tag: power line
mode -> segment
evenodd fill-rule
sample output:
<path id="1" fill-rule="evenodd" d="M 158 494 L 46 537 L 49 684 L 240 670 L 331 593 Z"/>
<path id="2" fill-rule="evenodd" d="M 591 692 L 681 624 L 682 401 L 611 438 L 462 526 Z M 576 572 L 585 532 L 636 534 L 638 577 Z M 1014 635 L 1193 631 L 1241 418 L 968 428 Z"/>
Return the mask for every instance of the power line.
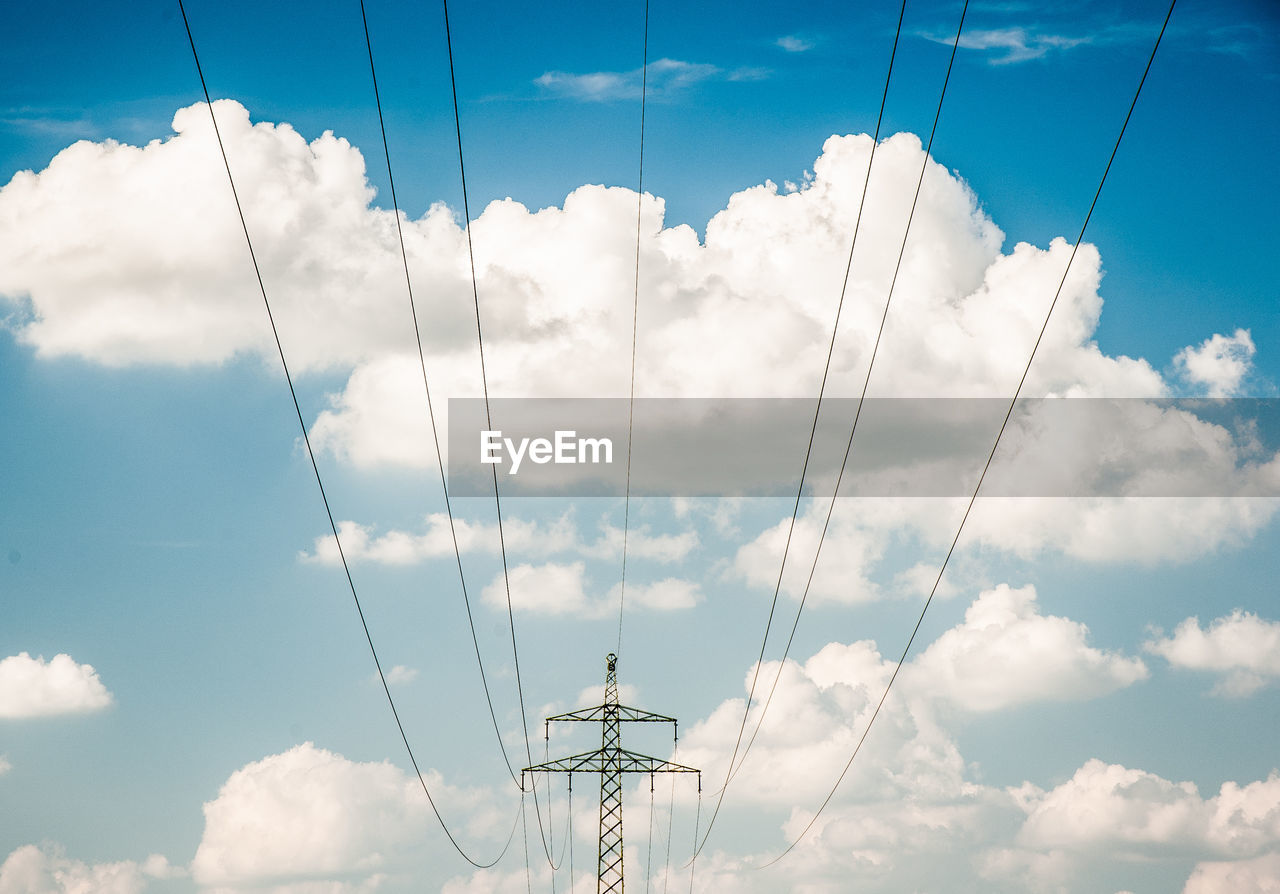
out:
<path id="1" fill-rule="evenodd" d="M 551 788 L 549 783 L 547 788 L 548 806 L 547 816 L 548 832 L 552 850 L 554 850 L 554 822 L 551 807 Z M 555 894 L 555 874 L 563 865 L 566 854 L 567 840 L 565 844 L 562 844 L 560 860 L 551 864 L 552 873 L 551 878 L 552 892 Z M 544 743 L 544 760 L 549 761 L 549 728 Z M 570 822 L 572 818 L 567 818 L 566 823 Z"/>
<path id="2" fill-rule="evenodd" d="M 652 876 L 651 868 L 652 863 L 653 830 L 654 822 L 655 796 L 653 778 L 651 775 L 651 783 L 649 821 L 649 825 L 647 842 L 646 865 L 645 879 L 646 883 L 646 894 L 649 894 Z"/>
<path id="3" fill-rule="evenodd" d="M 527 820 L 526 817 L 524 792 L 522 790 L 521 797 L 521 805 L 520 816 L 522 831 L 522 836 L 524 855 L 524 862 L 526 873 L 526 878 L 527 894 L 532 894 L 531 865 L 529 857 Z"/>
<path id="4" fill-rule="evenodd" d="M 869 184 L 869 180 L 881 129 L 888 92 L 905 13 L 906 0 L 902 0 L 865 176 L 846 266 L 812 423 L 785 543 L 783 555 L 759 652 L 735 745 L 727 768 L 725 781 L 717 794 L 717 800 L 702 841 L 695 850 L 695 858 L 705 845 L 718 817 L 742 742 L 777 604 L 811 455 L 840 321 Z"/>
<path id="5" fill-rule="evenodd" d="M 406 251 L 383 113 L 377 79 L 369 28 L 364 0 L 359 1 L 380 128 L 384 149 L 397 233 L 416 342 L 441 485 L 468 623 L 488 709 L 503 759 L 513 782 L 519 783 L 502 738 L 482 658 L 460 552 L 455 522 L 443 462 L 429 384 L 424 352 Z"/>
<path id="6" fill-rule="evenodd" d="M 758 735 L 777 688 L 784 667 L 794 641 L 800 618 L 805 606 L 851 452 L 857 427 L 865 400 L 906 248 L 925 173 L 931 157 L 931 152 L 957 51 L 969 1 L 965 0 L 956 33 L 933 122 L 912 201 L 904 233 L 869 362 L 844 453 L 806 583 L 776 674 L 752 734 L 732 776 L 740 770 Z"/>
<path id="7" fill-rule="evenodd" d="M 486 370 L 471 221 L 469 207 L 455 68 L 448 12 L 448 0 L 442 0 L 443 15 L 459 163 L 469 266 L 476 323 L 480 367 L 487 428 L 493 430 Z M 533 764 L 527 728 L 527 715 L 524 698 L 511 594 L 499 488 L 497 474 L 497 465 L 492 465 L 495 505 L 504 587 L 512 645 L 513 662 L 521 717 L 521 729 L 529 765 Z M 548 863 L 554 863 L 547 841 L 536 789 L 536 781 L 532 781 L 532 791 L 540 836 Z"/>
<path id="8" fill-rule="evenodd" d="M 561 848 L 560 858 L 553 871 L 558 872 L 564 865 L 567 850 L 571 849 L 572 822 L 571 805 L 571 800 L 567 808 L 568 812 L 565 825 L 565 840 Z M 554 890 L 554 874 L 553 876 L 553 892 Z M 551 789 L 548 785 L 548 793 Z M 572 885 L 570 885 L 570 892 L 572 889 Z M 549 800 L 550 802 L 550 795 L 548 795 Z M 550 809 L 548 812 L 550 817 Z"/>
<path id="9" fill-rule="evenodd" d="M 667 894 L 670 867 L 674 806 L 675 779 L 673 775 L 672 781 L 668 813 L 668 825 L 663 876 L 663 894 Z M 673 752 L 673 760 L 678 752 L 678 742 Z"/>
<path id="10" fill-rule="evenodd" d="M 550 850 L 554 851 L 554 822 L 551 801 L 551 788 L 548 783 L 547 790 L 548 803 L 547 808 L 547 815 L 548 835 Z M 560 867 L 549 860 L 551 867 L 550 877 L 552 894 L 556 894 L 556 882 L 555 875 Z M 544 755 L 549 756 L 549 731 L 544 742 Z M 563 861 L 564 855 L 562 851 L 561 860 Z M 530 868 L 526 865 L 527 874 Z"/>
<path id="11" fill-rule="evenodd" d="M 451 844 L 466 861 L 477 868 L 490 868 L 502 859 L 510 845 L 511 838 L 496 859 L 487 863 L 475 860 L 460 845 L 442 816 L 422 774 L 402 723 L 374 645 L 341 542 L 298 400 L 249 231 L 213 108 L 211 99 L 183 2 L 177 0 L 221 155 L 262 298 L 309 458 L 358 615 L 386 697 L 411 763 L 436 818 Z"/>
<path id="12" fill-rule="evenodd" d="M 853 752 L 817 811 L 795 840 L 777 857 L 759 867 L 765 868 L 778 862 L 790 853 L 809 833 L 834 796 L 866 739 L 904 663 L 934 597 L 991 465 L 1002 436 L 1007 427 L 1074 260 L 1113 163 L 1177 1 L 1171 0 L 1168 11 L 1158 34 L 1125 118 L 1058 285 L 999 430 L 955 534 L 946 553 L 934 583 L 892 674 Z"/>
<path id="13" fill-rule="evenodd" d="M 696 870 L 696 860 L 700 852 L 701 848 L 698 843 L 701 810 L 702 808 L 702 796 L 701 787 L 699 787 L 693 839 L 694 847 L 694 852 L 688 864 L 690 868 L 689 889 L 690 894 L 693 894 L 694 878 Z"/>
<path id="14" fill-rule="evenodd" d="M 632 336 L 626 474 L 626 490 L 624 502 L 624 523 L 617 646 L 615 652 L 621 656 L 621 649 L 625 592 L 628 538 L 633 424 L 635 391 L 635 378 L 640 270 L 641 222 L 643 198 L 644 144 L 645 115 L 647 94 L 647 57 L 649 14 L 649 1 L 645 1 L 642 67 L 642 83 L 636 223 L 635 273 L 633 299 L 633 325 Z"/>

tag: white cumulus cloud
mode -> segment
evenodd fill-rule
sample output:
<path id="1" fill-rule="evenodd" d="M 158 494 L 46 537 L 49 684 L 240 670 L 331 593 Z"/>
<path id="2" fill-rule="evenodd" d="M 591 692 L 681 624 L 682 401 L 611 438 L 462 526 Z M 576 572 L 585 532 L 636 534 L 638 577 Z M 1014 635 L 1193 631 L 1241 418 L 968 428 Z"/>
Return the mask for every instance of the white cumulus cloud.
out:
<path id="1" fill-rule="evenodd" d="M 81 142 L 61 152 L 44 171 L 19 173 L 0 193 L 0 293 L 30 305 L 18 334 L 45 355 L 73 354 L 99 363 L 216 363 L 247 351 L 271 359 L 262 315 L 204 106 L 194 104 L 174 115 L 174 136 L 142 146 Z M 688 226 L 662 227 L 663 200 L 646 196 L 642 210 L 643 305 L 648 309 L 636 376 L 642 392 L 655 395 L 795 395 L 814 391 L 871 143 L 866 135 L 829 138 L 803 188 L 786 195 L 771 182 L 742 190 L 709 222 L 704 243 Z M 394 449 L 354 450 L 355 428 L 338 430 L 350 455 L 434 463 L 421 423 L 424 398 L 412 354 L 391 213 L 373 208 L 361 152 L 329 133 L 308 142 L 287 124 L 251 123 L 247 109 L 225 99 L 215 104 L 233 165 L 248 201 L 246 210 L 293 366 L 303 373 L 321 367 L 400 363 L 399 372 L 354 379 L 329 420 L 367 410 L 369 400 L 410 400 L 414 414 L 365 413 L 364 420 L 413 422 L 416 437 L 393 439 Z M 634 264 L 636 195 L 628 189 L 583 186 L 555 207 L 532 211 L 511 200 L 491 203 L 473 224 L 494 391 L 511 396 L 578 394 L 587 369 L 594 394 L 627 394 L 628 370 L 616 360 L 631 343 L 627 272 Z M 964 181 L 931 161 L 897 295 L 903 321 L 894 316 L 879 387 L 895 394 L 1003 394 L 1018 377 L 1018 350 L 991 350 L 991 344 L 1031 346 L 1041 309 L 1027 295 L 1051 297 L 1071 247 L 1060 239 L 1046 250 L 1023 244 L 1001 255 L 1002 235 Z M 423 336 L 441 397 L 479 391 L 463 232 L 449 209 L 437 205 L 421 219 L 404 222 L 412 272 L 422 284 Z M 862 254 L 854 267 L 846 331 L 839 341 L 831 393 L 854 393 L 908 209 L 907 197 L 924 157 L 918 137 L 899 133 L 881 145 L 867 205 Z M 1031 393 L 1061 392 L 1072 386 L 1119 393 L 1161 393 L 1160 376 L 1144 361 L 1102 355 L 1089 339 L 1100 312 L 1098 252 L 1082 247 L 1031 381 Z"/>
<path id="2" fill-rule="evenodd" d="M 943 633 L 912 664 L 910 677 L 922 688 L 969 711 L 992 711 L 1041 700 L 1080 700 L 1106 694 L 1146 678 L 1149 672 L 1141 660 L 1103 651 L 1088 645 L 1088 627 L 1064 617 L 1040 614 L 1034 586 L 1015 588 L 1002 584 L 981 594 L 966 611 L 963 623 Z"/>
<path id="3" fill-rule="evenodd" d="M 1081 767 L 1070 780 L 1048 792 L 1026 789 L 1028 817 L 1019 835 L 1019 842 L 1035 847 L 1076 849 L 1097 845 L 1144 845 L 1187 846 L 1204 837 L 1208 817 L 1205 805 L 1192 782 L 1172 783 L 1151 773 L 1093 759 Z"/>
<path id="4" fill-rule="evenodd" d="M 1251 369 L 1256 348 L 1248 329 L 1237 329 L 1231 337 L 1216 333 L 1197 347 L 1187 346 L 1174 357 L 1175 368 L 1193 385 L 1205 390 L 1210 397 L 1230 397 L 1238 393 L 1242 382 Z"/>
<path id="5" fill-rule="evenodd" d="M 204 106 L 194 104 L 175 113 L 172 135 L 142 147 L 82 141 L 58 154 L 43 171 L 18 173 L 0 192 L 0 293 L 20 310 L 11 326 L 41 356 L 75 356 L 99 364 L 217 364 L 245 354 L 276 362 Z M 311 427 L 317 447 L 356 467 L 433 468 L 436 462 L 408 317 L 392 214 L 374 207 L 361 151 L 329 132 L 309 141 L 286 123 L 252 122 L 246 108 L 224 99 L 215 104 L 291 365 L 301 377 L 333 369 L 349 377 Z M 642 316 L 635 379 L 639 397 L 813 395 L 818 386 L 872 142 L 865 134 L 828 138 L 803 183 L 789 192 L 769 181 L 738 191 L 707 224 L 703 240 L 688 226 L 663 226 L 664 200 L 647 194 L 641 201 Z M 857 395 L 922 163 L 926 176 L 871 387 L 872 396 L 1006 396 L 1015 385 L 1072 250 L 1065 240 L 1011 246 L 962 177 L 926 155 L 916 135 L 886 137 L 877 150 L 827 391 L 832 396 Z M 631 323 L 637 196 L 633 190 L 586 185 L 568 194 L 561 206 L 532 210 L 511 199 L 493 202 L 472 222 L 492 393 L 507 396 L 582 396 L 628 394 Z M 973 538 L 1024 554 L 1050 549 L 1093 561 L 1156 561 L 1202 554 L 1248 537 L 1275 514 L 1275 502 L 1228 499 L 1280 484 L 1280 462 L 1245 454 L 1238 438 L 1165 411 L 1134 442 L 1106 443 L 1106 453 L 1068 448 L 1098 443 L 1107 426 L 1075 432 L 1069 444 L 1027 425 L 1022 448 L 1060 446 L 1064 480 L 1111 481 L 1119 498 L 1157 479 L 1204 470 L 1215 498 L 1157 507 L 1136 501 L 984 503 L 973 520 Z M 437 204 L 419 219 L 402 220 L 435 400 L 480 393 L 465 233 L 451 209 Z M 1087 242 L 1078 251 L 1023 393 L 1028 396 L 1167 396 L 1172 387 L 1146 359 L 1103 353 L 1094 339 L 1102 309 L 1100 253 Z M 1184 351 L 1175 367 L 1216 394 L 1238 386 L 1254 347 L 1246 329 Z M 814 585 L 817 599 L 858 602 L 883 545 L 863 524 Z M 357 545 L 382 562 L 406 562 L 439 549 L 433 533 L 352 530 Z M 1061 45 L 1053 36 L 994 32 L 972 37 L 991 49 Z M 699 66 L 663 59 L 651 71 L 672 86 L 707 75 Z M 628 89 L 630 72 L 574 88 L 598 96 Z M 738 571 L 750 579 L 769 576 L 743 556 Z M 903 523 L 924 531 L 933 520 Z"/>
<path id="6" fill-rule="evenodd" d="M 1071 855 L 1064 851 L 1055 849 L 1043 851 L 1004 846 L 988 848 L 977 857 L 976 864 L 979 875 L 985 879 L 1012 882 L 1011 890 L 1029 891 L 1038 894 L 1061 894 L 1069 889 L 1067 884 L 1075 868 Z"/>
<path id="7" fill-rule="evenodd" d="M 386 672 L 385 677 L 388 685 L 396 685 L 409 683 L 416 679 L 419 675 L 419 670 L 403 665 L 395 665 Z"/>
<path id="8" fill-rule="evenodd" d="M 268 355 L 273 348 L 206 109 L 198 103 L 175 113 L 172 137 L 136 147 L 114 142 L 78 142 L 59 153 L 42 173 L 18 172 L 0 194 L 0 293 L 29 301 L 33 317 L 18 332 L 44 356 L 78 356 L 106 365 L 218 363 L 244 351 Z M 244 208 L 291 359 L 302 370 L 367 356 L 372 347 L 407 346 L 402 321 L 381 312 L 384 296 L 404 297 L 394 287 L 394 223 L 390 214 L 369 208 L 372 192 L 365 179 L 363 159 L 346 141 L 327 133 L 309 143 L 287 124 L 250 123 L 247 110 L 237 103 L 223 99 L 214 104 L 241 195 L 258 197 Z M 409 237 L 431 230 L 430 216 Z"/>
<path id="9" fill-rule="evenodd" d="M 1265 894 L 1277 894 L 1280 890 L 1280 852 L 1257 857 L 1251 860 L 1231 861 L 1209 861 L 1198 863 L 1183 890 L 1182 894 Z"/>
<path id="10" fill-rule="evenodd" d="M 668 611 L 692 608 L 702 601 L 703 596 L 700 585 L 696 582 L 672 577 L 650 582 L 631 583 L 625 589 L 625 604 L 632 608 L 639 607 L 661 611 Z M 616 604 L 622 588 L 620 583 L 609 590 L 608 602 Z"/>
<path id="11" fill-rule="evenodd" d="M 585 563 L 578 561 L 569 563 L 548 562 L 540 565 L 522 564 L 510 568 L 506 577 L 501 571 L 483 590 L 481 596 L 484 603 L 494 608 L 506 609 L 508 596 L 513 610 L 550 614 L 599 615 L 604 609 L 604 602 L 591 600 L 586 593 Z"/>
<path id="12" fill-rule="evenodd" d="M 500 571 L 482 591 L 481 598 L 488 607 L 505 611 L 507 604 L 508 582 L 512 608 L 517 611 L 548 615 L 573 615 L 584 618 L 617 617 L 621 585 L 615 583 L 606 593 L 595 595 L 588 579 L 585 562 L 557 562 L 553 561 L 540 564 L 520 564 L 510 568 L 506 580 Z M 698 582 L 672 577 L 663 578 L 655 581 L 632 577 L 627 584 L 624 607 L 627 612 L 639 610 L 664 612 L 690 609 L 702 601 L 703 595 Z"/>
<path id="13" fill-rule="evenodd" d="M 417 780 L 387 762 L 367 763 L 352 761 L 308 742 L 248 764 L 230 775 L 215 799 L 204 804 L 205 829 L 190 868 L 193 878 L 201 887 L 227 893 L 268 889 L 275 894 L 347 894 L 375 889 L 386 873 L 402 870 L 414 861 L 413 853 L 431 833 L 431 811 Z M 490 827 L 490 809 L 476 795 L 448 787 L 436 772 L 429 772 L 426 780 L 436 797 L 445 799 L 454 813 L 470 807 L 468 819 L 456 827 L 473 838 L 478 834 L 506 834 Z"/>
<path id="14" fill-rule="evenodd" d="M 372 528 L 349 520 L 338 523 L 343 552 L 349 562 L 366 561 L 392 565 L 404 565 L 454 555 L 454 535 L 460 553 L 479 552 L 491 555 L 498 555 L 500 542 L 497 523 L 477 522 L 455 517 L 451 532 L 447 513 L 432 513 L 425 518 L 425 530 L 418 532 L 395 530 L 379 533 Z M 587 541 L 570 511 L 549 522 L 539 522 L 508 515 L 503 518 L 502 540 L 509 554 L 541 557 L 564 553 L 599 559 L 614 559 L 622 554 L 623 528 L 607 523 L 601 524 L 596 539 Z M 697 533 L 691 529 L 672 534 L 656 534 L 647 526 L 632 527 L 627 536 L 628 556 L 667 563 L 683 560 L 699 544 Z M 315 538 L 312 551 L 299 554 L 301 561 L 337 565 L 340 554 L 330 533 Z"/>
<path id="15" fill-rule="evenodd" d="M 33 658 L 26 652 L 0 660 L 0 718 L 21 718 L 90 712 L 104 709 L 112 703 L 113 697 L 100 680 L 96 671 L 90 664 L 78 664 L 68 654 L 59 654 L 47 662 L 40 656 Z"/>
<path id="16" fill-rule="evenodd" d="M 49 844 L 36 845 L 30 844 L 16 848 L 0 865 L 0 894 L 140 894 L 148 885 L 149 878 L 164 879 L 182 875 L 183 871 L 170 865 L 164 856 L 153 854 L 142 862 L 126 861 L 90 864 L 67 857 L 62 846 Z"/>
<path id="17" fill-rule="evenodd" d="M 1203 798 L 1192 782 L 1172 782 L 1150 772 L 1090 759 L 1070 779 L 1046 793 L 1029 784 L 1012 792 L 1029 815 L 1018 836 L 1020 844 L 1040 848 L 1059 848 L 1078 851 L 1093 848 L 1152 854 L 1186 849 L 1224 857 L 1253 858 L 1280 845 L 1280 772 L 1242 786 L 1234 781 L 1224 782 L 1216 796 Z"/>
<path id="18" fill-rule="evenodd" d="M 757 738 L 733 783 L 734 798 L 765 805 L 790 807 L 807 802 L 817 804 L 848 757 L 873 712 L 893 666 L 881 657 L 873 642 L 863 641 L 850 644 L 830 643 L 802 664 L 788 658 Z M 964 764 L 953 741 L 917 706 L 896 698 L 887 702 L 877 721 L 877 732 L 868 741 L 837 802 L 884 803 L 901 798 L 906 792 L 935 800 L 952 798 L 965 790 Z M 742 722 L 745 698 L 726 699 L 681 738 L 680 762 L 700 767 L 718 789 Z M 743 745 L 755 730 L 780 664 L 766 661 L 761 670 Z M 747 693 L 752 675 L 745 675 L 742 694 Z"/>
<path id="19" fill-rule="evenodd" d="M 732 566 L 734 575 L 758 587 L 771 589 L 775 586 L 790 532 L 790 545 L 787 551 L 787 572 L 783 580 L 783 592 L 795 599 L 800 598 L 808 584 L 810 602 L 855 604 L 875 600 L 880 594 L 880 588 L 872 581 L 873 572 L 884 555 L 894 521 L 876 510 L 887 506 L 888 500 L 841 500 L 835 505 L 831 524 L 822 540 L 822 553 L 810 584 L 809 574 L 823 529 L 826 503 L 811 503 L 797 520 L 792 531 L 789 515 L 738 548 Z"/>
<path id="20" fill-rule="evenodd" d="M 1242 697 L 1250 694 L 1280 676 L 1280 622 L 1264 620 L 1255 614 L 1236 609 L 1230 615 L 1217 618 L 1206 628 L 1202 628 L 1197 617 L 1188 618 L 1179 624 L 1171 636 L 1148 641 L 1143 647 L 1150 653 L 1162 656 L 1174 667 L 1216 672 L 1224 676 L 1216 691 L 1229 696 Z"/>

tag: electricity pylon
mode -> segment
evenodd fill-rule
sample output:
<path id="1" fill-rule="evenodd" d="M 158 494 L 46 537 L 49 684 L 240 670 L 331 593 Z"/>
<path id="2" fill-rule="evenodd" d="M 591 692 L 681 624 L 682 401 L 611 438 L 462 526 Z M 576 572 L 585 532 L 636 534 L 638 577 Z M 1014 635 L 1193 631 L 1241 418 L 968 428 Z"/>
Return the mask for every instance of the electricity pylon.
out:
<path id="1" fill-rule="evenodd" d="M 548 737 L 550 722 L 600 722 L 602 726 L 602 744 L 600 749 L 528 767 L 522 770 L 522 788 L 524 773 L 568 773 L 571 789 L 573 772 L 598 773 L 600 777 L 600 814 L 597 894 L 622 894 L 624 888 L 622 806 L 622 773 L 696 773 L 701 792 L 700 770 L 629 751 L 621 747 L 621 722 L 669 722 L 673 724 L 673 742 L 677 735 L 677 719 L 618 704 L 616 672 L 617 655 L 611 653 L 606 657 L 607 668 L 604 704 L 545 718 L 545 730 Z"/>

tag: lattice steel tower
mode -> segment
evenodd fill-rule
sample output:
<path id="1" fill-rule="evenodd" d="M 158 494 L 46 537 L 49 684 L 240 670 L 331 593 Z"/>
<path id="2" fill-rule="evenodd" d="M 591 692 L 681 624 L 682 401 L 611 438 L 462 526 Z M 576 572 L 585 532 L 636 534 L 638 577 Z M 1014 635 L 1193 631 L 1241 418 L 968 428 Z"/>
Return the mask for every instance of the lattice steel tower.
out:
<path id="1" fill-rule="evenodd" d="M 606 658 L 607 668 L 604 704 L 545 718 L 545 731 L 549 737 L 549 723 L 561 721 L 602 723 L 602 744 L 600 749 L 528 767 L 522 770 L 522 787 L 524 773 L 548 772 L 570 774 L 569 783 L 571 787 L 573 772 L 600 773 L 600 815 L 598 857 L 598 894 L 622 894 L 624 889 L 622 804 L 622 773 L 696 773 L 701 791 L 700 770 L 626 750 L 621 747 L 621 722 L 668 722 L 673 724 L 673 741 L 675 740 L 678 721 L 674 718 L 618 704 L 616 670 L 617 656 L 611 652 Z"/>

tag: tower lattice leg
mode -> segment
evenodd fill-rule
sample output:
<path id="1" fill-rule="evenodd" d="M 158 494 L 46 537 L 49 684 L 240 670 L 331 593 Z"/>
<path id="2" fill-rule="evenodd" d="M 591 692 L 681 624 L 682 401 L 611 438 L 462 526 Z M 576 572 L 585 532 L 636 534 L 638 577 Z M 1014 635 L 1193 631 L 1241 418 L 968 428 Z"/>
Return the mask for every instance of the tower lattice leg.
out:
<path id="1" fill-rule="evenodd" d="M 598 894 L 623 894 L 622 778 L 621 757 L 621 738 L 616 677 L 616 657 L 610 653 L 607 664 L 606 689 L 602 725 L 602 755 L 604 759 L 604 770 L 601 774 L 601 783 L 598 876 Z"/>

